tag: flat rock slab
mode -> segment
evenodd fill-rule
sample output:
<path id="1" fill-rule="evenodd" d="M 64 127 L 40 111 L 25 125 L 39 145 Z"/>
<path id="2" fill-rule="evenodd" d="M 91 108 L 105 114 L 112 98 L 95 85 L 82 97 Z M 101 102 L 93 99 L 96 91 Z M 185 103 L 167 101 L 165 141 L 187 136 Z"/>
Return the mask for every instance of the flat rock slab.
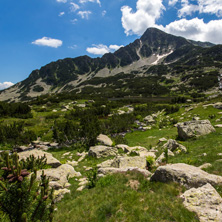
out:
<path id="1" fill-rule="evenodd" d="M 18 154 L 20 160 L 22 159 L 26 160 L 30 155 L 35 155 L 33 156 L 37 158 L 39 157 L 43 157 L 45 155 L 47 160 L 47 164 L 53 166 L 51 167 L 56 168 L 60 166 L 61 165 L 60 161 L 53 157 L 52 154 L 51 154 L 47 152 L 41 151 L 43 150 L 34 149 L 32 150 L 31 150 L 19 153 Z"/>
<path id="2" fill-rule="evenodd" d="M 200 222 L 210 222 L 208 221 L 221 222 L 222 220 L 222 199 L 221 197 L 214 188 L 213 186 L 208 183 L 208 184 L 205 185 L 196 189 L 197 188 L 193 188 L 189 190 L 188 190 L 183 194 L 181 196 L 184 200 L 183 205 L 190 211 L 195 212 L 198 216 Z"/>
<path id="3" fill-rule="evenodd" d="M 144 157 L 136 156 L 134 157 L 118 157 L 113 160 L 112 167 L 119 168 L 123 168 L 136 167 L 141 169 L 145 169 L 147 164 L 146 162 L 146 158 Z"/>
<path id="4" fill-rule="evenodd" d="M 197 137 L 199 136 L 206 135 L 212 132 L 215 132 L 215 129 L 211 124 L 209 120 L 192 120 L 194 121 L 189 121 L 177 124 L 178 135 L 180 138 L 185 140 L 193 137 Z"/>
<path id="5" fill-rule="evenodd" d="M 112 146 L 113 142 L 108 136 L 101 134 L 97 137 L 97 141 L 98 141 L 103 144 L 108 146 Z"/>
<path id="6" fill-rule="evenodd" d="M 88 154 L 88 156 L 96 157 L 97 158 L 101 158 L 106 157 L 113 156 L 117 155 L 118 151 L 117 148 L 113 147 L 106 146 L 100 145 L 96 146 L 90 147 Z"/>
<path id="7" fill-rule="evenodd" d="M 151 178 L 151 181 L 168 182 L 176 182 L 187 187 L 199 187 L 209 183 L 213 185 L 222 185 L 222 177 L 212 174 L 210 174 L 204 171 L 197 167 L 189 165 L 182 163 L 179 163 L 175 164 L 169 164 L 165 166 L 161 166 L 157 168 L 157 169 Z"/>

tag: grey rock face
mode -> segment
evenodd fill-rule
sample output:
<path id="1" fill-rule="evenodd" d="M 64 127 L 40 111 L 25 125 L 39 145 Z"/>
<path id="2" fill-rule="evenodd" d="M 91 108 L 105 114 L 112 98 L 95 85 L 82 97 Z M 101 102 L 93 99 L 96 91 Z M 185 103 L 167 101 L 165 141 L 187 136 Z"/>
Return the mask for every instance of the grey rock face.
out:
<path id="1" fill-rule="evenodd" d="M 214 127 L 211 124 L 209 120 L 192 120 L 194 121 L 189 121 L 177 124 L 178 136 L 183 139 L 185 140 L 189 138 L 196 137 L 203 135 L 205 135 L 215 131 Z"/>
<path id="2" fill-rule="evenodd" d="M 208 183 L 212 184 L 213 185 L 222 185 L 222 177 L 216 175 L 210 174 L 204 171 L 197 167 L 189 165 L 182 163 L 178 163 L 176 164 L 169 164 L 165 166 L 161 166 L 157 168 L 157 169 L 151 178 L 151 181 L 168 182 L 176 182 L 187 187 L 199 187 Z"/>
<path id="3" fill-rule="evenodd" d="M 99 145 L 99 146 L 90 147 L 88 154 L 88 156 L 92 156 L 98 158 L 106 157 L 111 156 L 115 156 L 118 152 L 117 148 L 113 147 L 111 147 Z"/>
<path id="4" fill-rule="evenodd" d="M 198 216 L 200 222 L 207 222 L 212 221 L 218 222 L 222 221 L 222 199 L 221 197 L 214 188 L 209 183 L 197 189 L 193 188 L 189 190 L 188 190 L 180 197 L 184 199 L 183 205 L 189 210 L 195 212 Z"/>

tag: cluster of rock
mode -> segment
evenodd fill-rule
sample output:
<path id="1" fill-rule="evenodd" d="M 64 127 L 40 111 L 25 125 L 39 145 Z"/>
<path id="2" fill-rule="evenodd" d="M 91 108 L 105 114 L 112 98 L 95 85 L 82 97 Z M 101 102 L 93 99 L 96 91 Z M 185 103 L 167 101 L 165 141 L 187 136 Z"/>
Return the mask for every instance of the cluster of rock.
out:
<path id="1" fill-rule="evenodd" d="M 169 164 L 165 166 L 160 166 L 151 177 L 150 181 L 157 181 L 166 183 L 169 182 L 175 182 L 192 189 L 187 190 L 181 197 L 184 200 L 183 203 L 186 208 L 196 213 L 198 216 L 201 222 L 210 221 L 219 221 L 222 217 L 222 199 L 212 185 L 222 185 L 222 177 L 216 175 L 210 174 L 204 171 L 197 167 L 181 163 L 175 164 Z"/>
<path id="2" fill-rule="evenodd" d="M 18 146 L 14 148 L 14 151 L 19 152 L 21 152 L 34 149 L 36 148 L 41 150 L 46 151 L 51 148 L 59 148 L 59 144 L 54 142 L 45 142 L 37 140 L 38 141 L 33 141 L 27 146 Z"/>
<path id="3" fill-rule="evenodd" d="M 60 201 L 64 196 L 64 194 L 69 193 L 70 193 L 70 189 L 69 191 L 68 188 L 70 185 L 68 182 L 68 178 L 76 177 L 80 177 L 81 173 L 75 171 L 73 167 L 69 164 L 61 164 L 61 162 L 52 156 L 52 154 L 37 149 L 33 149 L 33 150 L 24 151 L 19 153 L 19 159 L 27 159 L 30 155 L 34 155 L 35 158 L 46 156 L 47 162 L 47 164 L 51 166 L 53 168 L 45 169 L 44 168 L 44 173 L 49 179 L 49 186 L 55 189 L 54 195 L 56 201 Z M 40 179 L 41 173 L 42 175 L 42 170 L 38 170 L 37 173 L 37 179 Z"/>

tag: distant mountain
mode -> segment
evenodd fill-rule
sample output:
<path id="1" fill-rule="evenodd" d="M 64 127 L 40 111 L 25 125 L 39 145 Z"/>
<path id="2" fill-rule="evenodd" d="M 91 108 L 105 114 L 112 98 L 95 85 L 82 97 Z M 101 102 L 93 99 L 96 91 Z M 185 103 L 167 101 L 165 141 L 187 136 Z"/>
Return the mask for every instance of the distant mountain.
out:
<path id="1" fill-rule="evenodd" d="M 108 53 L 100 58 L 91 58 L 87 56 L 82 56 L 75 58 L 68 58 L 56 61 L 46 65 L 39 70 L 35 70 L 30 74 L 28 78 L 5 90 L 0 93 L 0 100 L 16 101 L 21 100 L 29 100 L 39 95 L 51 93 L 70 92 L 86 94 L 100 94 L 109 97 L 132 95 L 158 95 L 169 94 L 170 92 L 181 93 L 189 91 L 195 87 L 195 91 L 202 92 L 217 86 L 217 78 L 220 68 L 222 68 L 222 46 L 209 43 L 197 42 L 180 37 L 168 34 L 155 28 L 148 28 L 145 32 L 139 39 L 113 53 Z M 201 85 L 197 82 L 204 82 Z M 209 86 L 206 86 L 206 80 Z"/>

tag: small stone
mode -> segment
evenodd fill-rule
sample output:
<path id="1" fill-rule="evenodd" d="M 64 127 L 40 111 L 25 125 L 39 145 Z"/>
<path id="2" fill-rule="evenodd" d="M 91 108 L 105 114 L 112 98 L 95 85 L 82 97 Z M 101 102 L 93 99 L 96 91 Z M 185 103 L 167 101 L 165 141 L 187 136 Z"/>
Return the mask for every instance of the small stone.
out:
<path id="1" fill-rule="evenodd" d="M 207 163 L 204 164 L 198 167 L 201 169 L 206 169 L 213 166 L 211 165 L 213 164 Z"/>

